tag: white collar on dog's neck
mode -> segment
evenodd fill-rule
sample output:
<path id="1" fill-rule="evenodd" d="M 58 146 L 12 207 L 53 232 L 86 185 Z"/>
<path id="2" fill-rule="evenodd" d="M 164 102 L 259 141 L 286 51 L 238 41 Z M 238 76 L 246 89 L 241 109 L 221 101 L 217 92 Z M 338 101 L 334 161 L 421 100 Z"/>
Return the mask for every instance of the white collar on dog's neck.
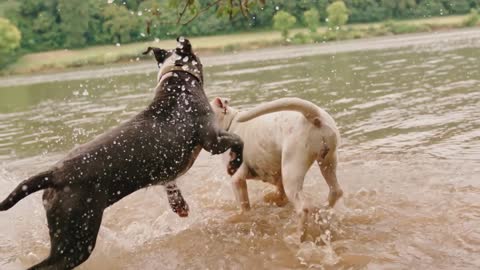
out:
<path id="1" fill-rule="evenodd" d="M 176 71 L 183 72 L 187 73 L 191 75 L 195 78 L 197 79 L 201 86 L 202 84 L 203 86 L 203 81 L 202 81 L 200 72 L 195 72 L 198 70 L 191 70 L 190 67 L 184 68 L 186 66 L 172 66 L 167 68 L 161 72 L 163 73 L 159 75 L 159 79 L 158 82 L 161 82 L 163 78 L 166 78 L 166 75 L 172 73 Z"/>
<path id="2" fill-rule="evenodd" d="M 238 111 L 234 113 L 228 125 L 225 130 L 228 132 L 235 118 L 238 114 Z"/>

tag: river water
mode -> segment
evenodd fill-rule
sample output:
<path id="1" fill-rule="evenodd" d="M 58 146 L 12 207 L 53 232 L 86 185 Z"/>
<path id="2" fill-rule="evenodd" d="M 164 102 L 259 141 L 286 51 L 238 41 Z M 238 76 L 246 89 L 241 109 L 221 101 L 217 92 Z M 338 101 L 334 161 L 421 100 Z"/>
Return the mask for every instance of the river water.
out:
<path id="1" fill-rule="evenodd" d="M 315 54 L 284 58 L 293 48 L 276 49 L 278 57 L 262 58 L 260 53 L 251 61 L 235 61 L 240 55 L 232 55 L 232 64 L 206 67 L 206 93 L 211 98 L 218 96 L 229 97 L 233 106 L 246 109 L 259 103 L 287 96 L 295 96 L 310 100 L 327 110 L 337 121 L 342 137 L 338 175 L 345 194 L 333 211 L 323 212 L 320 222 L 312 224 L 312 237 L 323 240 L 298 243 L 295 232 L 296 222 L 292 205 L 278 207 L 264 203 L 263 195 L 273 190 L 271 186 L 253 181 L 248 182 L 253 211 L 241 219 L 231 220 L 238 210 L 221 158 L 203 152 L 190 171 L 178 181 L 191 210 L 189 218 L 178 218 L 170 209 L 161 186 L 138 191 L 106 210 L 95 250 L 90 258 L 80 269 L 480 269 L 480 37 L 467 34 L 453 40 L 432 37 L 430 41 L 399 48 L 364 47 L 350 52 Z M 156 75 L 149 70 L 118 76 L 12 86 L 0 88 L 0 195 L 2 199 L 22 180 L 54 163 L 76 144 L 82 143 L 140 111 L 152 98 Z M 0 269 L 14 270 L 26 268 L 47 256 L 50 246 L 40 192 L 25 199 L 8 211 L 0 213 Z M 304 187 L 315 203 L 321 206 L 326 200 L 328 189 L 318 169 L 313 166 L 307 175 Z M 339 52 L 348 43 L 338 43 Z"/>

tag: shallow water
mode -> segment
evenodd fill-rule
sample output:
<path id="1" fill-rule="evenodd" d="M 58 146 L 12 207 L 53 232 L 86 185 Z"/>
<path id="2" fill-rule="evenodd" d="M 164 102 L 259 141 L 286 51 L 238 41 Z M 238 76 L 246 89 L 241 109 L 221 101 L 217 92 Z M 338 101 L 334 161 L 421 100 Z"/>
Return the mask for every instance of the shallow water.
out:
<path id="1" fill-rule="evenodd" d="M 336 120 L 342 133 L 342 146 L 340 150 L 339 181 L 346 194 L 333 211 L 321 213 L 320 221 L 312 226 L 312 237 L 318 240 L 298 244 L 295 233 L 296 222 L 291 204 L 281 208 L 265 204 L 261 197 L 273 188 L 264 183 L 248 182 L 253 211 L 247 216 L 231 221 L 238 210 L 221 159 L 202 153 L 192 169 L 178 182 L 192 211 L 187 219 L 178 218 L 169 208 L 163 189 L 159 186 L 139 191 L 106 210 L 95 251 L 81 269 L 476 269 L 480 266 L 480 122 L 480 39 L 465 35 L 463 40 L 444 40 L 398 49 L 365 51 L 261 61 L 206 68 L 206 90 L 209 97 L 222 96 L 231 98 L 234 106 L 247 109 L 258 103 L 286 96 L 298 96 L 312 101 L 326 109 Z M 4 197 L 22 180 L 58 160 L 70 149 L 133 115 L 144 107 L 152 97 L 155 75 L 151 73 L 98 79 L 89 79 L 0 88 L 0 198 Z M 49 243 L 44 211 L 39 192 L 22 201 L 9 211 L 0 213 L 0 269 L 24 269 L 48 255 Z M 328 190 L 317 168 L 312 167 L 305 181 L 306 192 L 319 206 L 325 202 Z"/>

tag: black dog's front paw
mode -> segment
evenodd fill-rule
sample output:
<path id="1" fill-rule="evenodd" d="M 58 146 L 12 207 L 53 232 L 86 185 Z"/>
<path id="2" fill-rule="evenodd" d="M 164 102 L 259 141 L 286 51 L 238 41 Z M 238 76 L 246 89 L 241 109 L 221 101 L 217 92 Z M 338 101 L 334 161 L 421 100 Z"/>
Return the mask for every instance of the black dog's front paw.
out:
<path id="1" fill-rule="evenodd" d="M 240 167 L 242 163 L 242 156 L 240 155 L 238 155 L 232 151 L 230 153 L 230 160 L 227 169 L 227 173 L 231 176 L 235 174 L 236 172 Z"/>
<path id="2" fill-rule="evenodd" d="M 172 209 L 178 216 L 183 217 L 188 217 L 189 209 L 189 207 L 185 200 L 180 204 L 178 204 L 176 208 L 172 208 Z"/>
<path id="3" fill-rule="evenodd" d="M 175 190 L 167 191 L 167 195 L 170 206 L 173 212 L 180 216 L 181 217 L 188 217 L 189 207 L 187 203 L 184 199 L 180 192 L 181 191 L 177 189 Z"/>

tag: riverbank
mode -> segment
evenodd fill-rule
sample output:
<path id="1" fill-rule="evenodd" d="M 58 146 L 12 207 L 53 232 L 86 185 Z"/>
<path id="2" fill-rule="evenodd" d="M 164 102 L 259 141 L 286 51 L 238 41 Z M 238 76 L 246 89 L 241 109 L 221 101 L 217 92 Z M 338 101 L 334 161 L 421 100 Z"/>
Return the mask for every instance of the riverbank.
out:
<path id="1" fill-rule="evenodd" d="M 450 16 L 401 21 L 391 21 L 384 23 L 355 24 L 349 25 L 341 32 L 330 31 L 325 27 L 320 27 L 315 35 L 310 35 L 306 29 L 296 29 L 291 31 L 291 38 L 285 42 L 279 32 L 266 32 L 244 33 L 204 37 L 191 38 L 197 52 L 203 55 L 215 55 L 248 50 L 285 45 L 319 43 L 349 39 L 359 39 L 380 36 L 420 32 L 426 32 L 458 28 L 462 27 L 468 15 L 463 16 Z M 167 48 L 174 46 L 174 42 L 170 40 L 166 41 L 156 41 L 127 44 L 120 44 L 104 46 L 97 46 L 76 50 L 59 50 L 28 54 L 23 56 L 16 62 L 1 71 L 0 75 L 28 74 L 64 71 L 65 69 L 76 70 L 118 63 L 133 63 L 143 61 L 141 53 L 147 46 L 154 46 Z"/>
<path id="2" fill-rule="evenodd" d="M 425 33 L 369 38 L 357 40 L 342 41 L 319 44 L 315 44 L 266 48 L 249 51 L 216 55 L 201 55 L 203 64 L 207 67 L 229 64 L 236 64 L 248 62 L 262 61 L 291 58 L 314 55 L 350 52 L 362 50 L 379 50 L 414 46 L 418 49 L 424 48 L 427 50 L 432 46 L 441 47 L 447 51 L 448 47 L 445 43 L 458 41 L 463 43 L 467 39 L 474 40 L 480 38 L 480 28 L 471 28 Z M 153 72 L 157 69 L 152 58 L 148 61 L 143 61 L 126 65 L 115 64 L 100 68 L 92 68 L 44 74 L 26 75 L 20 75 L 0 77 L 0 87 L 5 87 L 21 85 L 27 85 L 57 81 L 91 79 L 115 76 L 122 76 L 132 74 L 141 74 Z"/>

